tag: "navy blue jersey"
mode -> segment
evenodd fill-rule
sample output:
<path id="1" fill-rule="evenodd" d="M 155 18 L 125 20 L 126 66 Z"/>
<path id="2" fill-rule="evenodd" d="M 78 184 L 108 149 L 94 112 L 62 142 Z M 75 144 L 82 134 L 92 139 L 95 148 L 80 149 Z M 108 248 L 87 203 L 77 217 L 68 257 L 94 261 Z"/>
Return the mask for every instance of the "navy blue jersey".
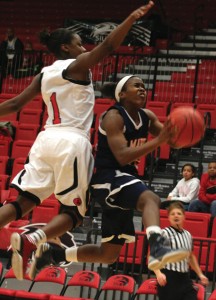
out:
<path id="1" fill-rule="evenodd" d="M 121 166 L 115 158 L 109 147 L 106 134 L 99 126 L 98 137 L 98 143 L 95 161 L 95 167 L 98 168 L 108 169 L 106 168 L 118 169 L 124 172 L 127 172 L 131 174 L 137 174 L 137 168 L 135 162 L 124 166 Z M 142 139 L 142 143 L 146 141 L 148 133 L 149 122 L 149 118 L 143 109 L 139 109 L 140 122 L 138 126 L 135 123 L 123 107 L 118 104 L 116 104 L 109 109 L 109 110 L 113 109 L 117 109 L 122 117 L 124 121 L 124 135 L 128 143 L 128 146 L 130 146 L 131 142 L 137 140 Z"/>

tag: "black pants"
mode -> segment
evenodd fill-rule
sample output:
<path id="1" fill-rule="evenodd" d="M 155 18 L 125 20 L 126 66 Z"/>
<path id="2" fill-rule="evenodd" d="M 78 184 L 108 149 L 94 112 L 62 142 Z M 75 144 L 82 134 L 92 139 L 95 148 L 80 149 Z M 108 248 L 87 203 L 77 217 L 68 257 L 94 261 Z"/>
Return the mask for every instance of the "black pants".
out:
<path id="1" fill-rule="evenodd" d="M 164 269 L 160 271 L 163 272 L 166 276 L 167 280 L 167 284 L 166 285 L 162 287 L 158 285 L 158 295 L 160 300 L 197 300 L 197 291 L 194 289 L 192 280 L 190 278 L 189 273 L 182 273 L 174 271 L 171 271 Z"/>

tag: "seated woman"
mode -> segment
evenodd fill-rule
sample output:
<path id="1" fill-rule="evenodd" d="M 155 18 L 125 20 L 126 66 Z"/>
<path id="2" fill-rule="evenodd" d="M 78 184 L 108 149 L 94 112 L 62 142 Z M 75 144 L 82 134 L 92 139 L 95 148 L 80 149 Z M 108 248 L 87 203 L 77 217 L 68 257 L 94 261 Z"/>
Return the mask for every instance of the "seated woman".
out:
<path id="1" fill-rule="evenodd" d="M 180 201 L 183 203 L 185 210 L 188 210 L 189 203 L 193 200 L 197 199 L 198 197 L 199 190 L 200 186 L 200 182 L 198 178 L 196 177 L 195 176 L 196 170 L 194 165 L 189 163 L 186 163 L 182 168 L 182 174 L 183 178 L 179 181 L 175 187 L 169 194 L 166 200 L 168 200 L 161 203 L 161 208 L 165 208 L 171 204 L 170 200 L 171 201 Z"/>

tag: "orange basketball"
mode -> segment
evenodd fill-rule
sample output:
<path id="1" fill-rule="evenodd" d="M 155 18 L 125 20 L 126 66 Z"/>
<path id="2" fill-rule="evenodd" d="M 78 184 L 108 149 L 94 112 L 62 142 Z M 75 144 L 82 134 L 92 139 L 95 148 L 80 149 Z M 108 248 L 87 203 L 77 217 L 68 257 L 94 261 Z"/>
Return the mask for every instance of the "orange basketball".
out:
<path id="1" fill-rule="evenodd" d="M 190 147 L 198 143 L 202 138 L 204 134 L 205 130 L 205 124 L 204 119 L 200 112 L 195 109 L 191 107 L 185 106 L 181 106 L 181 107 L 174 109 L 173 110 L 168 117 L 171 121 L 172 124 L 176 126 L 177 130 L 177 134 L 176 135 L 169 143 L 170 146 L 177 149 L 180 148 Z"/>

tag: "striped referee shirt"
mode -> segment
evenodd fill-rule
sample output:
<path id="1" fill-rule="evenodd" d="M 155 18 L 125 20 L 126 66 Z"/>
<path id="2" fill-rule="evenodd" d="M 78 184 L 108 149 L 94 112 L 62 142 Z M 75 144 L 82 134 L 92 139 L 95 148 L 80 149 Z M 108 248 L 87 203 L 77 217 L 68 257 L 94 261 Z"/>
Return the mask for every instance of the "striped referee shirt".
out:
<path id="1" fill-rule="evenodd" d="M 166 235 L 169 241 L 170 241 L 170 245 L 172 249 L 177 249 L 182 248 L 187 250 L 191 252 L 193 249 L 193 242 L 191 234 L 186 230 L 184 229 L 180 230 L 173 228 L 175 227 L 170 226 L 163 229 L 163 235 Z M 179 272 L 184 273 L 189 272 L 189 258 L 188 258 L 176 263 L 170 263 L 166 264 L 164 268 L 170 270 Z"/>

